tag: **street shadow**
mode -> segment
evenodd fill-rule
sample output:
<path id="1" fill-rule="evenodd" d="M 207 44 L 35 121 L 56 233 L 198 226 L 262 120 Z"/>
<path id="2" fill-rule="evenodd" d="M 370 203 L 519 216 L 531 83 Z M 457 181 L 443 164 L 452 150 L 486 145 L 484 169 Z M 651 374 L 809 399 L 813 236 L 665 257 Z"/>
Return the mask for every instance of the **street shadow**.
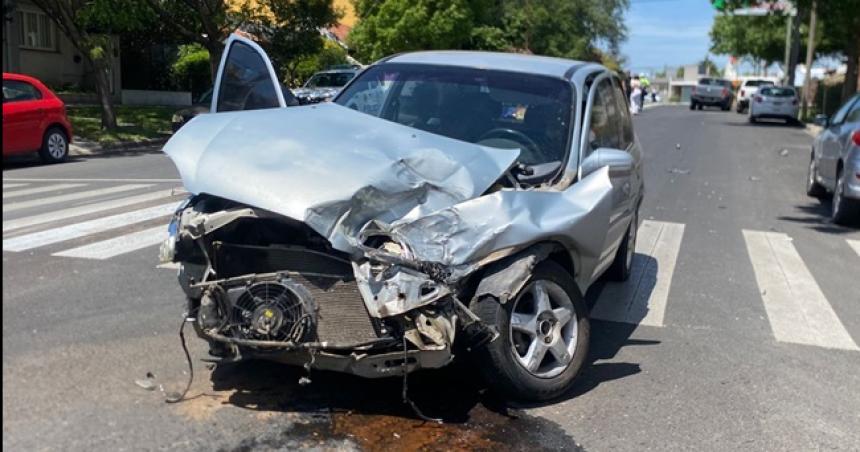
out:
<path id="1" fill-rule="evenodd" d="M 856 232 L 860 224 L 855 224 L 854 227 L 844 226 L 833 223 L 830 218 L 830 214 L 832 207 L 832 200 L 828 197 L 814 200 L 807 204 L 795 205 L 795 209 L 799 212 L 799 215 L 782 215 L 777 218 L 781 220 L 804 224 L 809 228 L 823 233 L 834 234 L 843 234 Z"/>
<path id="2" fill-rule="evenodd" d="M 746 120 L 740 121 L 727 121 L 722 124 L 737 127 L 777 128 L 782 128 L 801 129 L 805 128 L 805 124 L 799 121 L 787 121 L 779 119 L 760 119 L 753 123 Z"/>

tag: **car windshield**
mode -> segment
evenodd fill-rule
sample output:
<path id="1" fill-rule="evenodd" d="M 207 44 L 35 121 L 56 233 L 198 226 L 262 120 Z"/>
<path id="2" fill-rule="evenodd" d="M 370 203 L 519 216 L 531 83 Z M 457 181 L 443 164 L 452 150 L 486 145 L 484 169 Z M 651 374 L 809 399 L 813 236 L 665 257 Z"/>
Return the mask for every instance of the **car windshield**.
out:
<path id="1" fill-rule="evenodd" d="M 564 161 L 568 141 L 572 100 L 571 86 L 563 80 L 539 75 L 460 67 L 389 63 L 368 69 L 334 101 L 338 104 L 394 122 L 459 140 L 493 147 L 521 149 L 520 162 L 530 165 Z"/>
<path id="2" fill-rule="evenodd" d="M 728 87 L 732 84 L 727 80 L 707 78 L 704 78 L 699 81 L 699 85 L 722 86 Z"/>
<path id="3" fill-rule="evenodd" d="M 778 97 L 794 97 L 795 93 L 793 89 L 789 88 L 777 88 L 762 88 L 759 93 L 763 96 Z"/>
<path id="4" fill-rule="evenodd" d="M 345 85 L 354 77 L 354 73 L 350 72 L 344 72 L 340 73 L 319 73 L 314 75 L 306 82 L 305 87 L 311 88 L 322 87 L 341 87 Z"/>

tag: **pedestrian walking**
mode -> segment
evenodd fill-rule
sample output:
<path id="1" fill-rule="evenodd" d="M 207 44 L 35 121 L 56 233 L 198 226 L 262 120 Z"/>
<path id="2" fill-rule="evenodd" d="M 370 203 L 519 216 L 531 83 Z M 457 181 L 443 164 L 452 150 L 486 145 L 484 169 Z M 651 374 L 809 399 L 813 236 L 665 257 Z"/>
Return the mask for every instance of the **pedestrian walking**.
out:
<path id="1" fill-rule="evenodd" d="M 633 115 L 637 115 L 641 109 L 642 96 L 642 92 L 640 79 L 638 75 L 633 77 L 631 81 L 630 102 L 630 110 Z"/>

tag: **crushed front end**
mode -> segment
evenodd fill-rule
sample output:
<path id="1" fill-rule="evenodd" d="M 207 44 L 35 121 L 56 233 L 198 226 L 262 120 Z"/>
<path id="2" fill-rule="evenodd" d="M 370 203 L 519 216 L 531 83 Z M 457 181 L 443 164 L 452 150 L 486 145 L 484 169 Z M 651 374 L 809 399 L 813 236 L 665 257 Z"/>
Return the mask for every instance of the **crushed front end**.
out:
<path id="1" fill-rule="evenodd" d="M 442 367 L 452 361 L 455 339 L 469 347 L 493 338 L 496 332 L 484 328 L 457 298 L 461 290 L 446 272 L 432 266 L 414 264 L 404 256 L 404 246 L 372 233 L 363 235 L 362 252 L 347 253 L 334 249 L 327 239 L 301 221 L 206 194 L 194 196 L 178 210 L 170 226 L 170 236 L 162 246 L 161 260 L 180 263 L 179 279 L 188 299 L 188 313 L 198 335 L 209 342 L 213 360 L 224 362 L 252 358 L 268 359 L 313 368 L 345 372 L 371 378 L 398 375 L 418 369 Z"/>

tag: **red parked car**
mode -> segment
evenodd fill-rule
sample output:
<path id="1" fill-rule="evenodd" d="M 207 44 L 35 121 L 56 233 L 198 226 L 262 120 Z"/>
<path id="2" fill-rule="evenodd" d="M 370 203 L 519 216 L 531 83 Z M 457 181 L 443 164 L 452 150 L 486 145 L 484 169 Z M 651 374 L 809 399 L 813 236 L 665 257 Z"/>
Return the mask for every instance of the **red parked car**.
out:
<path id="1" fill-rule="evenodd" d="M 67 158 L 72 135 L 71 125 L 67 117 L 64 102 L 42 83 L 35 78 L 19 74 L 3 73 L 3 103 L 2 107 L 3 139 L 3 157 L 37 151 L 45 162 L 52 163 L 63 161 Z"/>

